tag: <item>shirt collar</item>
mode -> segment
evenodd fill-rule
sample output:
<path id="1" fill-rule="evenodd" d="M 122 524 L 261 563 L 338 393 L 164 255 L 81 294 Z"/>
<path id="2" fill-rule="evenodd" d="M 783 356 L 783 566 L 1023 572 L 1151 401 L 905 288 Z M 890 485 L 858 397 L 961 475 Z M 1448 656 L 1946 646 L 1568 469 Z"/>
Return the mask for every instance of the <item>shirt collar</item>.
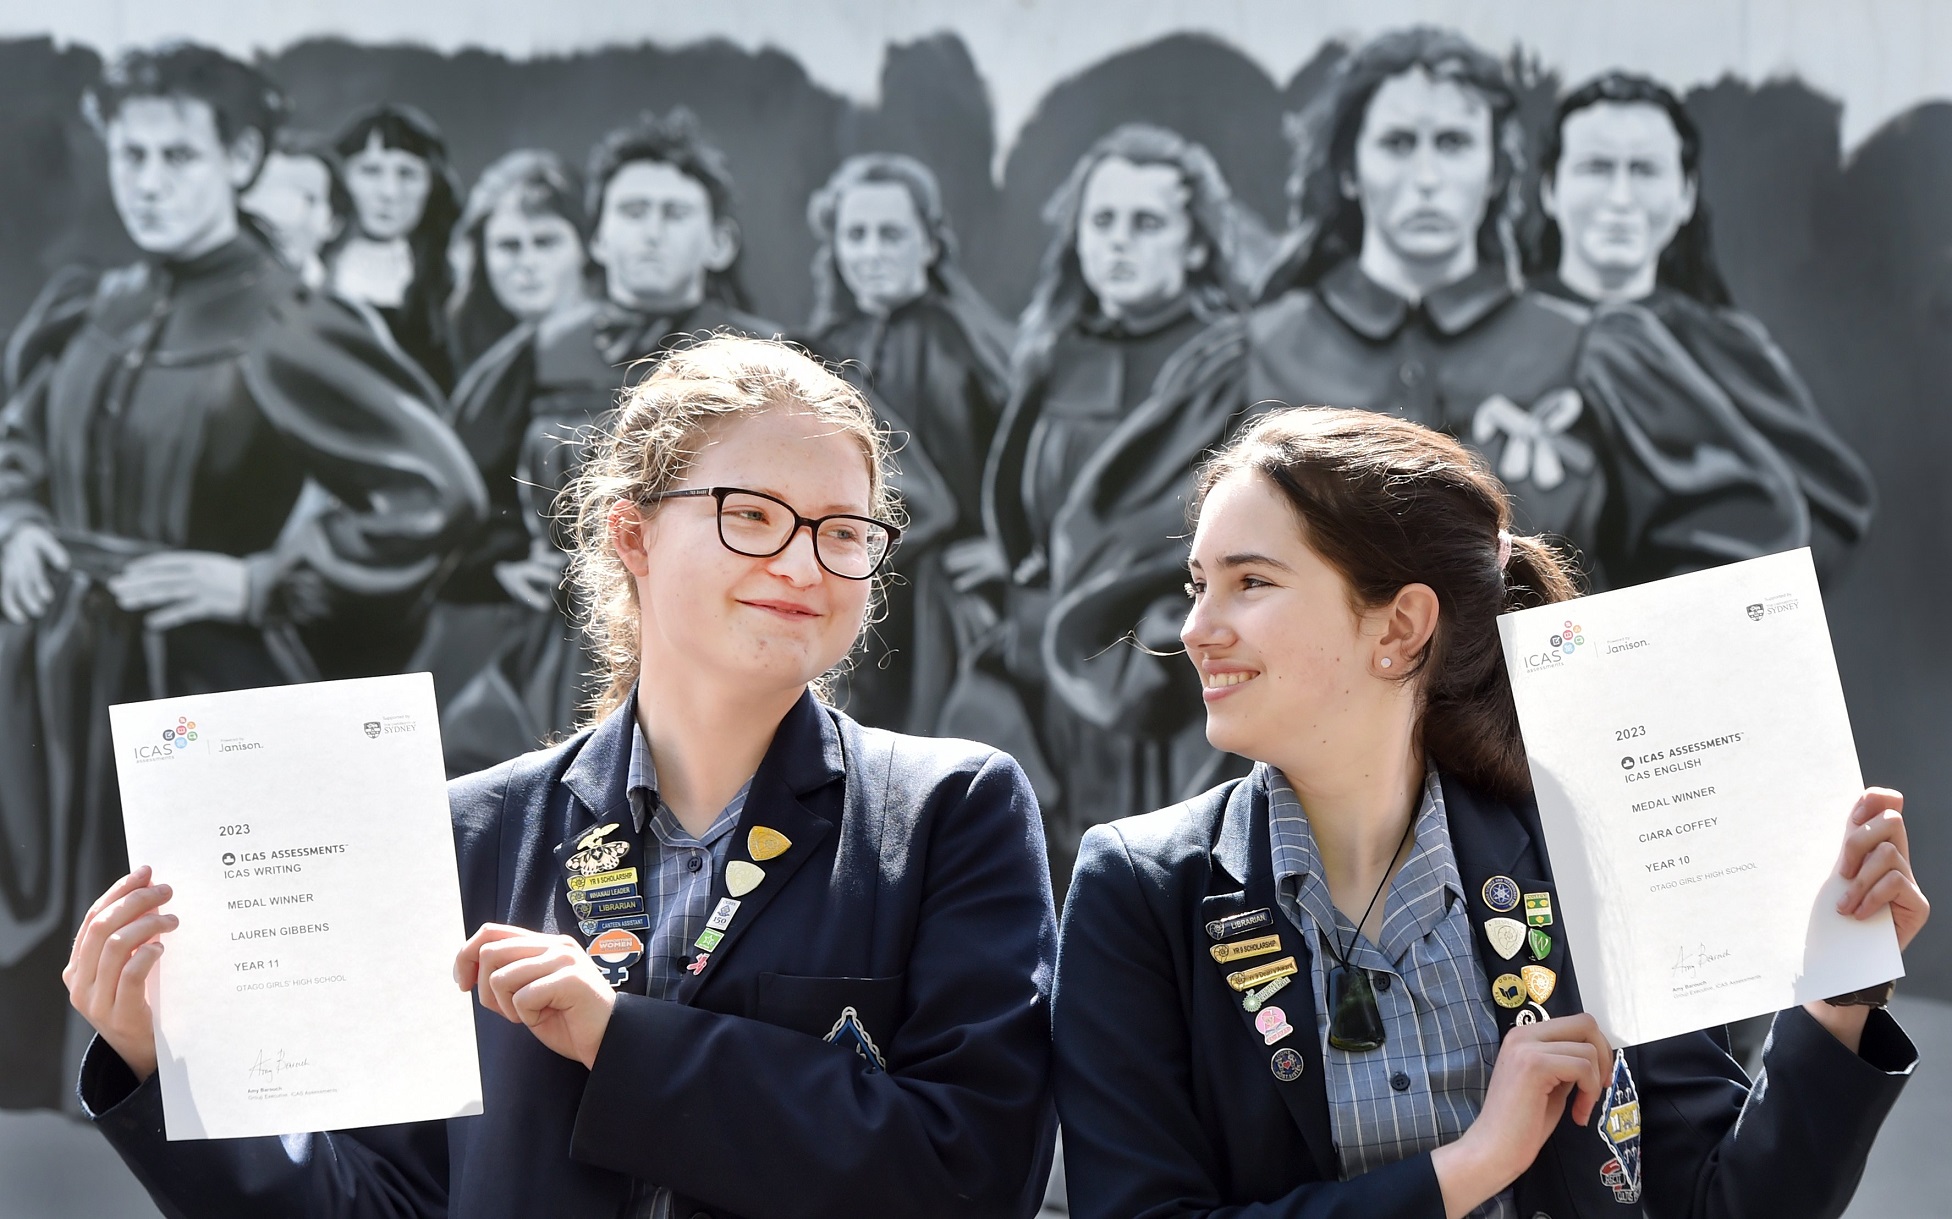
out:
<path id="1" fill-rule="evenodd" d="M 1501 266 L 1482 262 L 1469 276 L 1428 293 L 1416 307 L 1367 276 L 1353 258 L 1338 265 L 1320 279 L 1318 291 L 1326 306 L 1347 325 L 1372 341 L 1388 340 L 1401 329 L 1415 312 L 1421 312 L 1438 332 L 1448 337 L 1463 332 L 1513 296 L 1512 288 Z"/>
<path id="2" fill-rule="evenodd" d="M 1393 914 L 1400 908 L 1406 909 L 1416 936 L 1426 935 L 1445 914 L 1452 900 L 1463 901 L 1464 894 L 1449 833 L 1444 797 L 1437 770 L 1428 764 L 1421 802 L 1415 817 L 1411 848 L 1385 899 L 1383 950 L 1393 959 L 1398 958 Z M 1322 899 L 1327 900 L 1327 887 L 1319 854 L 1303 807 L 1285 776 L 1276 767 L 1257 763 L 1255 781 L 1261 782 L 1268 793 L 1272 867 L 1277 889 L 1297 895 L 1318 885 Z M 1319 921 L 1322 912 L 1310 911 Z"/>
<path id="3" fill-rule="evenodd" d="M 657 779 L 655 767 L 648 741 L 641 724 L 633 717 L 630 750 L 626 783 L 626 793 L 630 802 L 635 829 L 641 834 L 646 826 L 647 810 L 658 808 Z"/>
<path id="4" fill-rule="evenodd" d="M 1081 331 L 1095 336 L 1114 339 L 1143 338 L 1159 332 L 1196 311 L 1192 292 L 1183 293 L 1145 312 L 1114 319 L 1093 308 L 1082 313 L 1077 322 Z"/>

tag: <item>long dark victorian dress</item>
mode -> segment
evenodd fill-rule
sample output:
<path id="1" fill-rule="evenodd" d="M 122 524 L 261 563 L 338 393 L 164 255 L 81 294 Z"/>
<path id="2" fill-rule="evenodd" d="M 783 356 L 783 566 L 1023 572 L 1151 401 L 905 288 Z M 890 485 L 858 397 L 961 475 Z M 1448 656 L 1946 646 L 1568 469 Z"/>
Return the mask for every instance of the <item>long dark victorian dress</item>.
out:
<path id="1" fill-rule="evenodd" d="M 811 336 L 807 345 L 865 391 L 895 444 L 896 481 L 910 520 L 884 586 L 885 609 L 845 677 L 841 705 L 863 723 L 932 736 L 969 633 L 942 557 L 947 546 L 983 534 L 981 505 L 983 465 L 1007 394 L 1008 329 L 981 300 L 953 298 L 933 286 L 928 292 L 883 316 L 853 313 Z"/>
<path id="2" fill-rule="evenodd" d="M 475 655 L 433 657 L 442 667 L 469 671 L 443 709 L 443 737 L 450 773 L 467 773 L 534 748 L 574 727 L 593 690 L 596 661 L 566 591 L 558 588 L 555 609 L 539 612 L 517 606 L 494 577 L 494 566 L 543 548 L 566 549 L 568 540 L 556 500 L 581 466 L 593 428 L 615 408 L 620 391 L 648 373 L 648 359 L 711 332 L 773 338 L 780 330 L 772 323 L 708 298 L 687 312 L 666 316 L 630 310 L 611 302 L 593 302 L 519 326 L 488 350 L 463 377 L 454 394 L 451 421 L 487 486 L 488 519 L 469 541 L 435 611 L 438 619 L 452 617 L 454 608 L 500 606 L 505 638 L 475 642 Z"/>
<path id="3" fill-rule="evenodd" d="M 432 584 L 482 510 L 483 492 L 466 453 L 438 416 L 438 393 L 353 311 L 310 292 L 255 239 L 243 237 L 187 263 L 142 263 L 102 275 L 63 272 L 44 291 L 8 345 L 7 402 L 0 420 L 0 539 L 29 524 L 52 530 L 73 558 L 45 615 L 25 626 L 0 622 L 0 1004 L 0 1104 L 52 1105 L 67 1091 L 61 1042 L 66 1003 L 57 974 L 84 908 L 128 867 L 107 711 L 115 703 L 307 680 L 397 671 L 409 652 Z M 245 560 L 250 574 L 249 607 L 242 622 L 199 621 L 161 632 L 119 608 L 105 584 L 137 557 L 168 551 L 209 551 Z"/>

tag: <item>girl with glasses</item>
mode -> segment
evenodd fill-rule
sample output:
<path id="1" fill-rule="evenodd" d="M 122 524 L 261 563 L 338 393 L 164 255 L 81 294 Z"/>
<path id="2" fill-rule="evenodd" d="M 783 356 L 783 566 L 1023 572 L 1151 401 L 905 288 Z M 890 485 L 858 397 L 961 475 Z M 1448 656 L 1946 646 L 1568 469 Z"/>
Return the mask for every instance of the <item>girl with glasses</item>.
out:
<path id="1" fill-rule="evenodd" d="M 1314 408 L 1268 412 L 1205 464 L 1197 480 L 1184 649 L 1200 678 L 1210 744 L 1254 761 L 1252 773 L 1175 807 L 1098 827 L 1086 833 L 1064 911 L 1053 1038 L 1071 1214 L 1091 1219 L 1145 1215 L 1472 1217 L 1654 1215 L 1839 1215 L 1847 1204 L 1877 1130 L 1917 1057 L 1882 1005 L 1887 989 L 1779 1012 L 1762 1065 L 1768 1084 L 1751 1087 L 1717 1029 L 1627 1049 L 1621 1063 L 1579 1004 L 1573 951 L 1554 918 L 1555 892 L 1495 623 L 1500 612 L 1569 598 L 1573 575 L 1558 551 L 1536 536 L 1514 536 L 1508 493 L 1457 440 L 1381 413 Z M 1870 788 L 1849 815 L 1841 861 L 1845 914 L 1892 913 L 1902 947 L 1917 933 L 1929 909 L 1911 875 L 1899 793 Z"/>
<path id="2" fill-rule="evenodd" d="M 862 727 L 820 700 L 822 681 L 855 647 L 898 533 L 883 434 L 859 391 L 785 344 L 721 337 L 672 353 L 623 397 L 572 487 L 576 542 L 571 571 L 607 672 L 589 726 L 560 745 L 457 781 L 451 789 L 469 939 L 456 958 L 457 983 L 475 989 L 485 1112 L 445 1123 L 203 1143 L 165 1142 L 144 978 L 160 952 L 153 937 L 176 925 L 161 880 L 140 868 L 102 898 L 80 934 L 68 977 L 74 1003 L 101 1034 L 87 1055 L 80 1092 L 91 1115 L 170 1213 L 525 1216 L 1029 1215 L 1041 1199 L 1055 1128 L 1048 1088 L 1048 990 L 1056 933 L 1036 808 L 1027 781 L 1010 757 L 966 742 L 929 741 Z"/>

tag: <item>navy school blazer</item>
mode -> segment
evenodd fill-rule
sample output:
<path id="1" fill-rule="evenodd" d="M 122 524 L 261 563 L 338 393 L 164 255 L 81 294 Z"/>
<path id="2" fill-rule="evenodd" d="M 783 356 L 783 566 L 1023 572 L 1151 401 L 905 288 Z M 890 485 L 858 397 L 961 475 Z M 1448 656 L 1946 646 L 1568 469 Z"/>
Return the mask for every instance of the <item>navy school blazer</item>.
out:
<path id="1" fill-rule="evenodd" d="M 592 1070 L 549 1051 L 526 1029 L 475 1005 L 485 1111 L 476 1117 L 289 1137 L 166 1143 L 156 1078 L 142 1084 L 98 1037 L 84 1058 L 79 1091 L 89 1114 L 169 1216 L 497 1217 L 618 1216 L 658 1185 L 674 1190 L 674 1216 L 1027 1216 L 1039 1209 L 1056 1127 L 1049 1087 L 1048 1008 L 1056 933 L 1041 825 L 1029 784 L 1009 756 L 965 742 L 918 739 L 862 727 L 807 695 L 784 718 L 755 776 L 728 860 L 751 860 L 746 830 L 765 825 L 790 838 L 790 849 L 770 860 L 702 973 L 686 977 L 675 1003 L 621 992 Z M 603 819 L 631 826 L 625 783 L 634 720 L 628 705 L 590 732 L 450 784 L 466 930 L 492 920 L 553 932 L 576 931 L 552 848 Z M 849 1006 L 887 1066 L 878 1071 L 855 1049 L 823 1040 Z M 722 869 L 711 899 L 727 897 Z"/>
<path id="2" fill-rule="evenodd" d="M 1234 780 L 1173 808 L 1093 828 L 1084 839 L 1065 909 L 1054 1008 L 1055 1073 L 1072 1219 L 1145 1219 L 1209 1215 L 1243 1219 L 1440 1219 L 1446 1212 L 1429 1153 L 1420 1154 L 1341 1182 L 1332 1139 L 1307 945 L 1275 901 L 1266 790 L 1252 780 Z M 1799 1007 L 1778 1014 L 1755 1086 L 1730 1056 L 1724 1031 L 1695 1033 L 1626 1050 L 1640 1100 L 1643 1204 L 1649 1217 L 1838 1216 L 1850 1199 L 1879 1126 L 1916 1061 L 1915 1049 L 1886 1011 L 1873 1012 L 1855 1055 Z M 1524 892 L 1556 893 L 1532 801 L 1514 805 L 1482 795 L 1442 777 L 1452 842 L 1486 979 L 1518 969 L 1496 955 L 1482 931 L 1481 887 L 1491 876 L 1510 876 Z M 1296 1032 L 1279 1044 L 1300 1051 L 1304 1069 L 1289 1083 L 1273 1075 L 1269 1047 L 1224 975 L 1254 963 L 1215 965 L 1205 924 L 1226 915 L 1263 908 L 1275 912 L 1272 929 L 1302 968 L 1278 1001 Z M 1616 1201 L 1601 1172 L 1613 1153 L 1594 1130 L 1566 1118 L 1513 1188 L 1518 1216 L 1620 1219 L 1640 1213 Z M 1576 976 L 1561 924 L 1544 964 L 1558 974 L 1547 1015 L 1580 1011 Z M 1502 1030 L 1511 1028 L 1516 1013 L 1490 1005 Z"/>

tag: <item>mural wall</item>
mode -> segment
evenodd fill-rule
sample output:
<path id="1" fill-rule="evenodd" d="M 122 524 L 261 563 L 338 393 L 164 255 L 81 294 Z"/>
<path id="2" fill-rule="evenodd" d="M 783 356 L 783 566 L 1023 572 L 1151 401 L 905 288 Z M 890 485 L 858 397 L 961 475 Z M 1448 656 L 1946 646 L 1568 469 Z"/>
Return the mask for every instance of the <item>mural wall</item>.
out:
<path id="1" fill-rule="evenodd" d="M 1951 873 L 1952 838 L 1929 811 L 1947 780 L 1948 662 L 1932 625 L 1949 590 L 1945 388 L 1952 349 L 1952 108 L 1918 101 L 1844 152 L 1841 103 L 1794 79 L 1670 87 L 1631 60 L 1574 79 L 1513 29 L 1496 40 L 1407 25 L 1321 46 L 1282 80 L 1232 40 L 1184 32 L 1133 44 L 1048 85 L 1002 145 L 986 75 L 955 32 L 880 45 L 877 102 L 836 93 L 787 52 L 638 41 L 536 58 L 312 37 L 240 63 L 200 49 L 117 56 L 43 37 L 0 42 L 0 296 L 9 342 L 0 467 L 0 1106 L 59 1107 L 78 1047 L 57 976 L 82 909 L 125 867 L 104 708 L 165 694 L 424 668 L 435 673 L 452 769 L 482 767 L 575 727 L 590 660 L 565 597 L 552 494 L 575 471 L 579 437 L 634 374 L 627 366 L 707 328 L 792 337 L 847 366 L 897 433 L 910 520 L 882 621 L 838 689 L 851 712 L 884 726 L 983 738 L 1017 753 L 1039 787 L 1060 882 L 1084 827 L 1199 791 L 1238 764 L 1205 747 L 1190 669 L 1170 656 L 1181 611 L 1183 497 L 1197 456 L 1270 401 L 1394 411 L 1469 440 L 1512 486 L 1523 522 L 1575 544 L 1597 588 L 1794 546 L 1815 547 L 1867 777 L 1914 793 L 1913 845 L 1926 886 Z M 1913 989 L 1952 998 L 1952 942 L 1938 934 L 1913 949 Z"/>

